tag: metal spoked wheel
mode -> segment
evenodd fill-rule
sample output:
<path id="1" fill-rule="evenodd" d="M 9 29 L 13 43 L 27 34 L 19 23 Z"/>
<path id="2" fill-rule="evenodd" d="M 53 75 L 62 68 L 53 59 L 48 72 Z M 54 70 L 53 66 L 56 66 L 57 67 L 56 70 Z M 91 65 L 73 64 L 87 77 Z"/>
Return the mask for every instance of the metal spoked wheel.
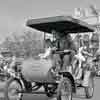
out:
<path id="1" fill-rule="evenodd" d="M 16 80 L 11 79 L 11 80 L 8 81 L 5 87 L 5 100 L 22 100 L 22 93 L 19 93 L 17 92 L 22 90 L 22 87 L 20 83 Z"/>
<path id="2" fill-rule="evenodd" d="M 90 79 L 89 84 L 89 86 L 85 88 L 86 98 L 92 98 L 93 97 L 94 89 L 94 83 L 93 79 Z"/>
<path id="3" fill-rule="evenodd" d="M 57 94 L 57 100 L 72 100 L 72 87 L 70 79 L 66 78 L 63 78 L 59 84 Z"/>

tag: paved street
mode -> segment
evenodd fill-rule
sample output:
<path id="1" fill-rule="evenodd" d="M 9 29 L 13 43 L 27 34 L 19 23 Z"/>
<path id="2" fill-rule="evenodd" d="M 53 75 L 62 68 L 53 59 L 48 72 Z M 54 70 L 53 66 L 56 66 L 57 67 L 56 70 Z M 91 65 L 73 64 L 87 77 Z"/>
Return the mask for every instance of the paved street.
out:
<path id="1" fill-rule="evenodd" d="M 35 95 L 29 94 L 25 94 L 23 98 L 23 100 L 51 100 L 53 99 L 49 98 L 44 95 Z M 99 83 L 100 85 L 100 80 L 98 79 L 96 79 L 95 84 L 95 89 L 93 98 L 89 100 L 99 100 L 100 96 L 100 87 Z M 4 97 L 3 96 L 3 93 L 4 83 L 0 82 L 0 97 Z M 73 100 L 81 100 L 83 99 L 81 98 L 73 98 Z M 0 98 L 0 100 L 2 100 L 4 99 Z M 52 100 L 57 100 L 55 98 Z M 85 99 L 84 99 L 83 100 L 87 100 Z"/>

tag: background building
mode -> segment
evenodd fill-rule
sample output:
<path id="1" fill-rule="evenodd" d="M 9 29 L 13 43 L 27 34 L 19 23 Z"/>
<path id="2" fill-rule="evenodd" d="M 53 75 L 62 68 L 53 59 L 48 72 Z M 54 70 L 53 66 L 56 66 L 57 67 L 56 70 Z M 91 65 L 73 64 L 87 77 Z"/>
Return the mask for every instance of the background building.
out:
<path id="1" fill-rule="evenodd" d="M 100 40 L 100 10 L 95 7 L 97 6 L 91 5 L 87 8 L 75 8 L 75 10 L 74 17 L 78 19 L 82 20 L 88 23 L 89 24 L 90 24 L 95 28 L 95 32 L 94 33 L 99 35 L 99 42 Z M 100 42 L 99 44 L 99 49 L 100 47 Z M 89 32 L 90 36 L 92 33 L 90 34 Z"/>

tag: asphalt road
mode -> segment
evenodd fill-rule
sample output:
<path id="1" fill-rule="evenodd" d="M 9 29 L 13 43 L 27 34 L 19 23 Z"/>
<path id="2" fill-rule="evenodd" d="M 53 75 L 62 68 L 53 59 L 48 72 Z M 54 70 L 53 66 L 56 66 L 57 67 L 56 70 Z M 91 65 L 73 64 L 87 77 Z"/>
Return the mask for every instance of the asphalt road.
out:
<path id="1" fill-rule="evenodd" d="M 38 94 L 38 95 L 32 95 L 32 94 L 24 94 L 24 96 L 23 96 L 23 100 L 56 100 L 55 98 L 52 99 L 52 98 L 49 98 L 44 95 L 40 95 Z M 90 99 L 90 100 L 100 100 L 100 85 L 99 84 L 100 84 L 100 79 L 97 79 L 95 80 L 95 90 L 94 90 L 94 95 L 93 98 Z M 5 83 L 0 82 L 0 96 L 1 97 L 0 100 L 4 100 L 4 99 L 2 99 L 3 98 L 3 88 L 4 88 Z M 88 100 L 83 98 L 73 98 L 73 100 L 82 100 L 83 99 L 83 100 Z M 82 90 L 81 90 L 82 91 Z M 82 92 L 81 93 L 82 93 Z"/>

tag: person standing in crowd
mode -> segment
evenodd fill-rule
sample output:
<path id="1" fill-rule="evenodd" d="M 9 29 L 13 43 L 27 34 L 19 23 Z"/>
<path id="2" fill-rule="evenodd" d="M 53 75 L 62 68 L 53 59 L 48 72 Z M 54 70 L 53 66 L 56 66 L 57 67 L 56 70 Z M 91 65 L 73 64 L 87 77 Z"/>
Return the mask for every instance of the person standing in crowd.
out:
<path id="1" fill-rule="evenodd" d="M 84 47 L 83 52 L 82 51 L 84 58 L 85 56 L 85 66 L 83 63 L 83 72 L 82 77 L 83 75 L 82 80 L 83 78 L 82 83 L 83 86 L 88 86 L 89 80 L 91 74 L 90 70 L 89 70 L 91 66 L 89 62 L 91 58 L 92 56 L 93 58 L 93 54 L 91 53 L 90 42 L 89 35 L 84 35 L 83 39 L 83 43 Z"/>
<path id="2" fill-rule="evenodd" d="M 16 65 L 16 59 L 17 59 L 15 54 L 11 53 L 9 57 L 6 59 L 8 63 L 8 68 L 7 69 L 8 73 L 11 73 L 9 74 L 14 75 L 15 71 L 16 67 L 15 69 Z"/>
<path id="3" fill-rule="evenodd" d="M 77 34 L 73 40 L 76 46 L 77 50 L 77 52 L 82 44 L 82 36 L 79 34 Z"/>
<path id="4" fill-rule="evenodd" d="M 81 81 L 84 86 L 87 85 L 88 79 L 89 79 L 90 71 L 86 70 L 83 69 L 87 69 L 88 66 L 86 64 L 87 64 L 88 56 L 91 56 L 92 58 L 92 55 L 90 51 L 90 42 L 89 37 L 87 34 L 83 36 L 83 39 L 82 46 L 79 48 L 78 53 L 79 54 L 75 55 L 76 59 L 76 62 L 78 59 L 79 63 L 76 67 L 75 65 L 74 72 L 74 76 L 75 80 L 80 80 L 80 83 Z M 85 62 L 85 67 L 83 64 Z M 81 80 L 82 78 L 82 82 Z"/>
<path id="5" fill-rule="evenodd" d="M 88 35 L 84 35 L 82 41 L 81 40 L 81 45 L 80 45 L 76 55 L 74 57 L 75 59 L 73 63 L 73 70 L 74 68 L 73 72 L 75 79 L 80 79 L 82 75 L 82 69 L 83 71 L 82 67 L 82 63 L 86 61 L 86 59 L 84 55 L 84 53 L 85 53 L 89 52 L 86 50 L 89 50 L 89 36 Z M 78 63 L 79 61 L 78 65 L 76 64 L 78 60 Z"/>
<path id="6" fill-rule="evenodd" d="M 93 53 L 94 57 L 99 48 L 99 37 L 98 33 L 93 33 L 91 39 L 91 52 Z"/>
<path id="7" fill-rule="evenodd" d="M 17 60 L 16 55 L 13 54 L 11 58 L 10 68 L 11 66 L 12 70 L 15 65 L 16 61 L 16 58 Z"/>
<path id="8" fill-rule="evenodd" d="M 3 55 L 2 56 L 2 52 L 0 52 L 0 68 L 1 72 L 4 68 L 3 67 L 5 66 L 3 66 L 5 62 L 5 59 Z"/>

